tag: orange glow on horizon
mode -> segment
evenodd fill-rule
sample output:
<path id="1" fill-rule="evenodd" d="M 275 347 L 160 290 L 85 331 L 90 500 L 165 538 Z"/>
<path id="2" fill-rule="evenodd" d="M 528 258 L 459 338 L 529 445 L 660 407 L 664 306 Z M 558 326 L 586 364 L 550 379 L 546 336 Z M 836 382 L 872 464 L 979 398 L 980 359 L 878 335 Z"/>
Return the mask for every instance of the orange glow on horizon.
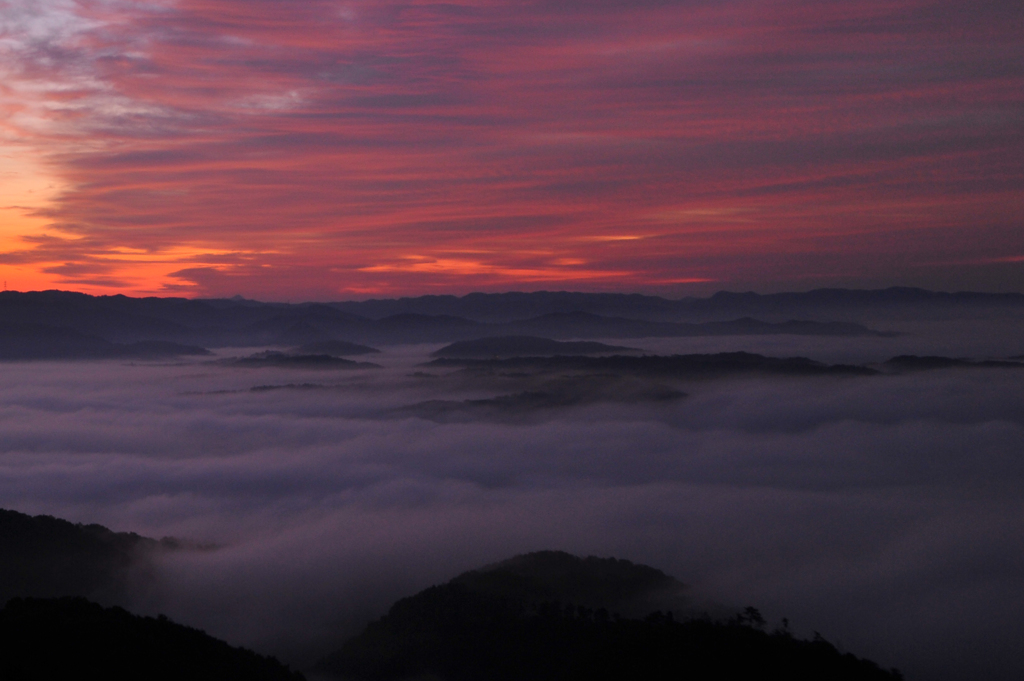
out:
<path id="1" fill-rule="evenodd" d="M 436 5 L 389 0 L 342 7 L 328 0 L 302 3 L 184 0 L 162 4 L 39 2 L 0 28 L 5 52 L 0 67 L 0 273 L 18 288 L 67 288 L 93 293 L 323 299 L 351 295 L 560 287 L 587 290 L 661 290 L 683 295 L 707 285 L 754 287 L 978 281 L 990 289 L 1024 288 L 1019 245 L 1024 149 L 1016 115 L 1024 106 L 1024 75 L 991 65 L 1024 61 L 1023 26 L 979 16 L 985 30 L 963 35 L 956 68 L 948 64 L 950 34 L 938 23 L 910 22 L 885 2 L 686 5 L 647 3 L 571 6 L 466 0 L 457 13 Z"/>

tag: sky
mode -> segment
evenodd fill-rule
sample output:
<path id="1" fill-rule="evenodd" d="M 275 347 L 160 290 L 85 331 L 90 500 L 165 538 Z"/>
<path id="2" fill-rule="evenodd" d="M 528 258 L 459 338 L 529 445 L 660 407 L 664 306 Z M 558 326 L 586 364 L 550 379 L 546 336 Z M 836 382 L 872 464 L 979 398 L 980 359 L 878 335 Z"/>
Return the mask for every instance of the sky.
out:
<path id="1" fill-rule="evenodd" d="M 762 291 L 912 285 L 944 290 L 1022 291 L 1024 284 L 1024 6 L 1017 0 L 605 0 L 467 1 L 212 0 L 0 0 L 0 277 L 14 290 L 57 288 L 104 294 L 248 297 L 291 301 L 504 290 L 644 291 L 679 296 L 742 289 Z"/>

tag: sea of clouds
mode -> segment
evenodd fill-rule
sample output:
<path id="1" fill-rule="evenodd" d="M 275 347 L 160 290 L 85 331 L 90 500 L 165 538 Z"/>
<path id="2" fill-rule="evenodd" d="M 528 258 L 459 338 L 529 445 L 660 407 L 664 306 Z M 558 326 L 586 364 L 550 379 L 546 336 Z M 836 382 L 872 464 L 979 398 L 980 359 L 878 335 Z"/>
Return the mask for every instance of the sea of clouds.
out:
<path id="1" fill-rule="evenodd" d="M 126 605 L 139 612 L 157 613 L 302 666 L 331 650 L 397 599 L 469 569 L 523 552 L 542 549 L 625 558 L 657 567 L 691 585 L 694 603 L 729 609 L 757 605 L 774 627 L 785 616 L 798 635 L 821 634 L 844 649 L 903 670 L 909 679 L 1015 679 L 1024 675 L 1018 648 L 1024 626 L 1024 370 L 945 370 L 895 376 L 727 380 L 680 384 L 689 397 L 670 404 L 603 404 L 555 412 L 523 422 L 442 424 L 390 412 L 421 400 L 491 397 L 486 387 L 412 375 L 436 346 L 404 346 L 371 357 L 385 368 L 329 371 L 237 368 L 208 363 L 36 362 L 4 364 L 0 389 L 0 506 L 28 513 L 42 513 L 155 537 L 174 536 L 206 546 L 162 555 Z M 796 337 L 644 340 L 629 343 L 656 352 L 744 350 L 833 361 L 871 362 L 916 349 L 958 355 L 1015 355 L 1024 352 L 1019 333 L 981 333 L 936 323 L 896 338 L 830 339 Z M 317 385 L 254 391 L 253 386 Z"/>

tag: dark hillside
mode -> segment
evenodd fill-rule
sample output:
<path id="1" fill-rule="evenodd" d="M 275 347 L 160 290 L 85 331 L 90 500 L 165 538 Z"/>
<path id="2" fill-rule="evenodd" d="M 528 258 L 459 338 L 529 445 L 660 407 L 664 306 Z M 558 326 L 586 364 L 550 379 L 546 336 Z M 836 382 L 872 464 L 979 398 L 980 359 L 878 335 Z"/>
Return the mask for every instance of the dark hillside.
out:
<path id="1" fill-rule="evenodd" d="M 198 630 L 177 624 L 165 618 L 138 617 L 120 608 L 105 608 L 81 598 L 56 599 L 13 599 L 0 612 L 0 677 L 6 681 L 51 681 L 57 679 L 101 679 L 105 681 L 301 681 L 304 677 L 276 661 L 247 650 L 233 647 Z"/>
<path id="2" fill-rule="evenodd" d="M 580 558 L 561 553 L 543 552 L 519 557 L 466 574 L 397 602 L 384 617 L 373 623 L 319 665 L 319 671 L 342 678 L 381 681 L 415 678 L 434 678 L 446 681 L 568 681 L 602 679 L 647 681 L 776 678 L 809 681 L 896 680 L 900 674 L 880 669 L 875 663 L 842 653 L 825 640 L 799 640 L 784 630 L 766 633 L 761 615 L 752 607 L 731 620 L 715 621 L 707 617 L 677 620 L 672 613 L 654 612 L 642 618 L 624 618 L 607 606 L 620 600 L 679 590 L 679 583 L 655 569 L 614 559 Z"/>
<path id="3" fill-rule="evenodd" d="M 13 511 L 0 509 L 0 604 L 16 596 L 55 597 L 60 596 L 116 597 L 121 591 L 131 569 L 141 564 L 150 552 L 174 548 L 170 539 L 162 542 L 135 534 L 114 532 L 98 524 L 76 524 L 49 516 L 31 516 Z"/>

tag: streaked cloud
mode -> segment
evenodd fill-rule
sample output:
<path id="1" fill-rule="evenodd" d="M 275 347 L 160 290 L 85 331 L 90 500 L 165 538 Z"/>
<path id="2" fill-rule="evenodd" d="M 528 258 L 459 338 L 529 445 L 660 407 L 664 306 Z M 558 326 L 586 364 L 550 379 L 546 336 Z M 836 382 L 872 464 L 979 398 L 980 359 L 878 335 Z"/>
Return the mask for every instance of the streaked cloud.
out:
<path id="1" fill-rule="evenodd" d="M 4 233 L 2 249 L 55 284 L 95 290 L 88 273 L 116 278 L 125 290 L 331 298 L 362 291 L 385 293 L 515 287 L 556 280 L 570 287 L 645 288 L 694 279 L 774 288 L 800 282 L 909 283 L 977 282 L 982 288 L 1006 288 L 1017 263 L 930 268 L 928 262 L 1001 258 L 1019 234 L 1024 154 L 1024 18 L 1018 2 L 991 0 L 967 9 L 952 0 L 896 2 L 649 2 L 631 3 L 465 2 L 461 3 L 207 0 L 96 2 L 1 0 L 0 5 L 0 144 L 41 159 L 33 173 L 61 190 Z M 402 253 L 419 252 L 439 263 L 466 249 L 495 254 L 480 267 L 398 268 Z M 586 260 L 574 279 L 557 261 Z M 60 238 L 59 250 L 18 236 Z M 123 248 L 154 255 L 126 265 Z M 521 254 L 538 243 L 550 253 L 530 259 Z M 201 269 L 180 253 L 205 254 Z M 658 239 L 610 239 L 651 233 Z"/>

